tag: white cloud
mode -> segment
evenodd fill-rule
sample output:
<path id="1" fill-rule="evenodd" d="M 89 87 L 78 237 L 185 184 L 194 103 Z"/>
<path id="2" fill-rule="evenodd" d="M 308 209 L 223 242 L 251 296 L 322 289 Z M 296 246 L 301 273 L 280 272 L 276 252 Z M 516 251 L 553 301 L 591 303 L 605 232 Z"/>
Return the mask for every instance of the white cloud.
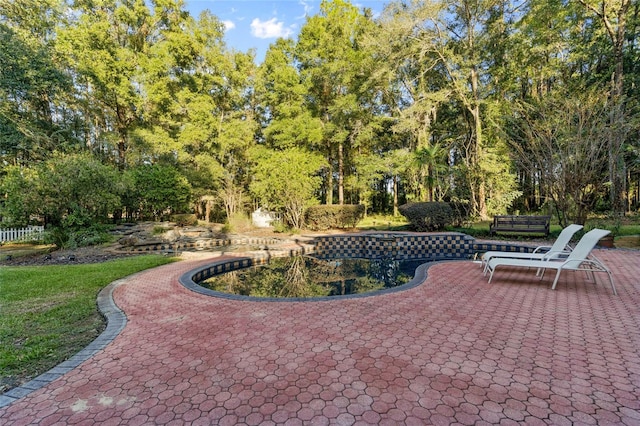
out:
<path id="1" fill-rule="evenodd" d="M 251 23 L 251 31 L 252 35 L 258 38 L 264 39 L 271 38 L 277 38 L 281 37 L 285 38 L 290 36 L 294 31 L 290 28 L 285 28 L 283 22 L 278 22 L 276 18 L 273 18 L 267 21 L 262 21 L 258 18 L 255 18 Z"/>
<path id="2" fill-rule="evenodd" d="M 230 20 L 226 20 L 222 22 L 225 28 L 225 31 L 228 31 L 234 29 L 236 26 L 234 22 Z"/>
<path id="3" fill-rule="evenodd" d="M 302 16 L 295 18 L 298 19 L 303 19 L 310 15 L 312 15 L 311 14 L 313 10 L 313 5 L 309 4 L 308 1 L 302 0 L 300 0 L 299 3 L 303 8 L 304 12 Z"/>

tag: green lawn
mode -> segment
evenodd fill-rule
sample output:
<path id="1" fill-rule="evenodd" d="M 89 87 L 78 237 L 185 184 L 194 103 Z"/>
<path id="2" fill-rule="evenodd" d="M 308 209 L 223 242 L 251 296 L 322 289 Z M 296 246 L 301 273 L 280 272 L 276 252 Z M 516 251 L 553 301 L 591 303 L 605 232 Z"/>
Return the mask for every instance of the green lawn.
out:
<path id="1" fill-rule="evenodd" d="M 149 255 L 120 259 L 102 263 L 62 266 L 18 267 L 0 267 L 0 393 L 48 370 L 76 353 L 97 337 L 105 327 L 104 320 L 97 310 L 96 301 L 98 292 L 111 282 L 140 271 L 168 263 L 174 260 L 160 255 Z"/>
<path id="2" fill-rule="evenodd" d="M 382 215 L 368 215 L 359 222 L 357 226 L 358 230 L 377 230 L 382 231 L 386 230 L 395 231 L 407 230 L 409 223 L 404 216 Z"/>
<path id="3" fill-rule="evenodd" d="M 635 214 L 626 216 L 622 221 L 616 221 L 613 219 L 605 217 L 595 217 L 588 219 L 584 229 L 601 228 L 611 230 L 616 237 L 627 236 L 640 235 L 640 215 Z M 501 234 L 497 236 L 490 237 L 489 230 L 490 220 L 473 222 L 460 227 L 446 227 L 447 231 L 461 232 L 480 239 L 492 238 L 499 239 L 521 239 L 525 240 L 535 238 L 541 238 L 543 234 Z M 357 228 L 361 230 L 386 230 L 395 231 L 410 230 L 409 225 L 406 219 L 402 216 L 395 217 L 391 215 L 369 215 L 359 222 Z M 557 222 L 551 222 L 549 239 L 555 239 L 560 233 L 562 228 Z"/>

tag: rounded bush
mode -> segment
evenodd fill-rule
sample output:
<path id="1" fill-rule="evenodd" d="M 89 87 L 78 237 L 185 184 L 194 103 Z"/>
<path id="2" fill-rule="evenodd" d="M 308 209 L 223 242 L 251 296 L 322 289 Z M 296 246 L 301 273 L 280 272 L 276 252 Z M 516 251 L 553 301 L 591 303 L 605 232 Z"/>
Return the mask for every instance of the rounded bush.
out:
<path id="1" fill-rule="evenodd" d="M 456 220 L 457 214 L 448 202 L 421 202 L 419 203 L 411 203 L 405 204 L 399 207 L 400 213 L 407 218 L 414 230 L 420 232 L 442 231 L 446 226 L 453 224 Z"/>
<path id="2" fill-rule="evenodd" d="M 316 205 L 308 208 L 305 212 L 305 223 L 306 227 L 312 230 L 326 230 L 330 229 L 355 227 L 359 221 L 363 218 L 365 209 L 363 205 Z"/>

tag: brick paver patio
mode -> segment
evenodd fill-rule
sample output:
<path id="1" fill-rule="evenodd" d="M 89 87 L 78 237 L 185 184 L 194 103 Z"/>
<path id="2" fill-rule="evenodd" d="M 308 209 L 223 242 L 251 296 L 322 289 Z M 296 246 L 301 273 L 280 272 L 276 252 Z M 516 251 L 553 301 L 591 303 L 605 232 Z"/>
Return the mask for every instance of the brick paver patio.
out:
<path id="1" fill-rule="evenodd" d="M 586 281 L 583 274 L 563 273 L 556 291 L 549 290 L 552 275 L 539 282 L 532 271 L 502 269 L 488 285 L 479 265 L 468 261 L 441 263 L 431 266 L 426 283 L 409 290 L 382 296 L 325 302 L 268 303 L 227 300 L 197 295 L 178 284 L 179 275 L 203 262 L 187 261 L 158 268 L 128 278 L 113 291 L 116 304 L 125 312 L 129 322 L 114 341 L 78 367 L 44 387 L 0 409 L 0 424 L 233 424 L 554 424 L 640 424 L 640 251 L 600 250 L 595 254 L 613 270 L 619 296 L 613 296 L 605 277 L 597 277 L 597 284 Z"/>

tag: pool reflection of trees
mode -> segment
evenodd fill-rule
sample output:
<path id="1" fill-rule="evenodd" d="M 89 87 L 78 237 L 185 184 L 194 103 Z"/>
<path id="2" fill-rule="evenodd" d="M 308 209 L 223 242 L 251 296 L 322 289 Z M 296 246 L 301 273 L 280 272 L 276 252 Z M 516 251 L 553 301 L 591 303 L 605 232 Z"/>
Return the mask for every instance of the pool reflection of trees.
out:
<path id="1" fill-rule="evenodd" d="M 419 262 L 409 264 L 390 259 L 341 259 L 323 260 L 308 256 L 299 255 L 287 258 L 278 258 L 271 260 L 269 264 L 238 270 L 215 276 L 201 283 L 204 287 L 217 291 L 247 296 L 285 298 L 334 296 L 370 292 L 401 285 L 410 281 Z"/>

